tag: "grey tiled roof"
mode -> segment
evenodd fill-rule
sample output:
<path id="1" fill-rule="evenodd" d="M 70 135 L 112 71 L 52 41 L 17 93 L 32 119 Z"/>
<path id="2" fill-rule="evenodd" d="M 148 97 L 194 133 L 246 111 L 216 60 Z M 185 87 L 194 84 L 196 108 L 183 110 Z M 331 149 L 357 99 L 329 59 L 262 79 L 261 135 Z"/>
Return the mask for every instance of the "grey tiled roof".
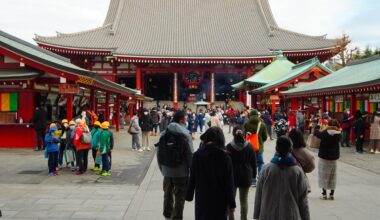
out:
<path id="1" fill-rule="evenodd" d="M 185 58 L 189 57 L 200 58 L 223 58 L 273 56 L 272 52 L 277 50 L 290 51 L 313 50 L 331 48 L 336 45 L 336 40 L 328 40 L 323 37 L 313 37 L 285 30 L 278 27 L 272 14 L 268 0 L 111 0 L 109 10 L 104 23 L 102 27 L 82 32 L 70 34 L 60 34 L 54 37 L 48 37 L 36 36 L 37 43 L 60 47 L 65 47 L 77 49 L 98 49 L 109 50 L 118 55 L 150 57 L 162 57 Z"/>

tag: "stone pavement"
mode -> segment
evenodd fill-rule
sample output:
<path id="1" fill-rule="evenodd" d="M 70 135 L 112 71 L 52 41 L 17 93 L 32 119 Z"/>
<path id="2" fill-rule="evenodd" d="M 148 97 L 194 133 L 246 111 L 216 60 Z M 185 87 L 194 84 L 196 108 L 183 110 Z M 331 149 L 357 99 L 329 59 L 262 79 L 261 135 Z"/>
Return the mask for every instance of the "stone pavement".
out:
<path id="1" fill-rule="evenodd" d="M 147 171 L 154 155 L 154 151 L 146 152 L 132 152 L 131 147 L 131 136 L 124 130 L 119 133 L 115 133 L 115 148 L 113 152 L 112 177 L 103 177 L 96 175 L 90 170 L 85 175 L 79 176 L 74 175 L 69 169 L 64 169 L 57 177 L 49 177 L 47 174 L 47 160 L 43 158 L 43 152 L 37 152 L 27 149 L 0 149 L 0 209 L 3 215 L 1 219 L 121 219 L 123 218 Z M 151 137 L 151 144 L 155 143 L 159 137 Z M 89 167 L 93 166 L 92 158 L 89 154 Z"/>
<path id="2" fill-rule="evenodd" d="M 162 201 L 163 197 L 162 184 L 163 179 L 157 165 L 153 152 L 132 152 L 130 148 L 131 138 L 124 131 L 114 136 L 116 145 L 113 155 L 112 177 L 100 177 L 89 172 L 82 176 L 75 176 L 68 170 L 64 170 L 58 177 L 47 177 L 47 161 L 43 157 L 41 152 L 36 153 L 30 150 L 0 149 L 0 209 L 3 215 L 1 219 L 124 219 L 133 220 L 164 219 L 162 215 Z M 309 175 L 312 186 L 312 192 L 309 197 L 312 219 L 376 220 L 380 218 L 377 212 L 380 205 L 380 193 L 379 188 L 380 176 L 374 172 L 378 171 L 380 155 L 358 155 L 351 152 L 354 148 L 344 148 L 342 152 L 342 160 L 338 166 L 338 183 L 335 201 L 323 201 L 319 199 L 320 191 L 317 185 L 317 170 Z M 185 203 L 184 219 L 189 220 L 194 219 L 194 203 Z M 266 143 L 265 161 L 269 161 L 274 152 L 274 140 Z M 255 188 L 251 188 L 249 199 L 249 217 L 252 217 Z M 199 133 L 193 145 L 199 146 Z M 151 145 L 157 141 L 158 137 L 152 137 Z M 235 218 L 239 218 L 239 208 L 235 212 Z M 227 142 L 232 138 L 226 133 Z"/>
<path id="3" fill-rule="evenodd" d="M 360 219 L 371 220 L 376 220 L 380 219 L 380 213 L 378 207 L 380 207 L 380 192 L 379 187 L 380 179 L 380 175 L 366 170 L 361 169 L 343 162 L 338 162 L 338 180 L 335 201 L 323 201 L 319 199 L 321 191 L 318 187 L 317 176 L 317 170 L 308 175 L 312 186 L 312 191 L 309 195 L 309 202 L 311 214 L 311 219 L 322 220 L 356 220 Z M 165 219 L 162 215 L 162 206 L 163 196 L 162 183 L 163 179 L 160 172 L 155 159 L 154 158 L 145 178 L 131 203 L 124 220 L 134 219 L 136 220 L 157 219 Z M 185 202 L 184 219 L 189 220 L 194 219 L 194 202 Z M 269 161 L 274 152 L 275 141 L 267 141 L 265 149 L 265 161 Z M 253 211 L 255 188 L 251 188 L 249 199 L 249 219 L 252 219 Z M 348 149 L 344 149 L 342 153 L 344 158 L 356 157 L 357 155 L 350 153 Z M 235 218 L 239 219 L 240 216 L 239 203 L 235 213 Z M 366 155 L 372 158 L 380 159 L 380 155 Z M 195 146 L 199 145 L 199 139 L 196 137 Z M 231 136 L 226 133 L 226 140 L 230 140 Z M 364 157 L 363 154 L 358 156 Z"/>

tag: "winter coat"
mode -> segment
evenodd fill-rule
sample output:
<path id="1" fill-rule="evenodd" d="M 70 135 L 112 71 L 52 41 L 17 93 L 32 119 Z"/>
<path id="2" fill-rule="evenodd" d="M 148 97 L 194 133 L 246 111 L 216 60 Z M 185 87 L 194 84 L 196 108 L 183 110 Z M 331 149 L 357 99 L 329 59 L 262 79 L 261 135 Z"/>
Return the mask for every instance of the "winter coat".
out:
<path id="1" fill-rule="evenodd" d="M 245 121 L 244 127 L 245 133 L 251 132 L 249 133 L 253 134 L 257 132 L 258 125 L 261 121 L 258 116 L 252 116 L 246 123 Z M 261 154 L 264 150 L 264 143 L 267 139 L 267 130 L 265 125 L 262 121 L 260 128 L 258 138 L 259 136 L 259 151 Z"/>
<path id="2" fill-rule="evenodd" d="M 90 149 L 90 144 L 86 144 L 81 142 L 81 140 L 83 133 L 87 128 L 86 128 L 82 126 L 83 127 L 77 127 L 75 131 L 74 140 L 73 142 L 75 147 L 77 151 L 81 150 Z"/>
<path id="3" fill-rule="evenodd" d="M 327 127 L 327 129 L 322 132 L 320 132 L 316 134 L 317 138 L 321 139 L 321 141 L 318 156 L 323 159 L 328 160 L 335 160 L 339 159 L 340 155 L 340 149 L 339 144 L 341 136 L 341 132 L 335 129 L 335 127 Z"/>
<path id="4" fill-rule="evenodd" d="M 296 159 L 305 173 L 311 173 L 315 168 L 315 160 L 314 156 L 310 153 L 310 151 L 305 148 L 293 148 L 293 152 L 292 153 L 293 155 Z"/>
<path id="5" fill-rule="evenodd" d="M 265 114 L 261 115 L 261 118 L 263 122 L 264 122 L 266 126 L 272 126 L 272 120 L 270 115 L 268 114 Z"/>
<path id="6" fill-rule="evenodd" d="M 164 177 L 188 177 L 193 155 L 193 144 L 192 137 L 189 132 L 184 125 L 179 124 L 175 122 L 171 122 L 173 123 L 170 123 L 167 129 L 171 132 L 179 134 L 182 134 L 186 136 L 188 144 L 186 147 L 185 152 L 185 161 L 182 162 L 179 166 L 174 168 L 168 167 L 159 163 L 159 167 L 161 172 Z M 158 158 L 159 153 L 159 148 L 157 148 L 157 161 L 159 161 Z M 165 131 L 161 133 L 161 138 L 164 134 L 165 136 Z"/>
<path id="7" fill-rule="evenodd" d="M 366 127 L 366 122 L 364 121 L 362 117 L 361 117 L 355 121 L 353 125 L 353 129 L 355 134 L 357 137 L 361 135 L 365 135 L 365 131 L 367 126 Z"/>
<path id="8" fill-rule="evenodd" d="M 152 125 L 153 127 L 153 122 L 150 116 L 148 115 L 146 115 L 142 114 L 139 120 L 139 124 L 141 128 L 141 129 L 143 132 L 147 132 L 151 131 Z"/>
<path id="9" fill-rule="evenodd" d="M 137 132 L 138 130 L 140 134 L 141 132 L 141 128 L 139 124 L 139 120 L 137 116 L 136 115 L 132 117 L 130 122 L 130 126 L 132 126 Z"/>
<path id="10" fill-rule="evenodd" d="M 222 126 L 220 121 L 217 115 L 216 116 L 212 116 L 210 120 L 211 122 L 211 127 L 219 127 L 221 128 Z"/>
<path id="11" fill-rule="evenodd" d="M 196 118 L 197 116 L 197 123 L 199 126 L 203 126 L 203 123 L 205 115 L 202 113 L 198 113 L 200 114 L 197 114 Z"/>
<path id="12" fill-rule="evenodd" d="M 152 121 L 152 124 L 159 124 L 160 118 L 160 117 L 157 111 L 154 110 L 150 112 L 150 116 Z"/>
<path id="13" fill-rule="evenodd" d="M 305 126 L 304 115 L 300 112 L 298 112 L 296 116 L 296 126 L 299 128 L 304 128 Z"/>
<path id="14" fill-rule="evenodd" d="M 104 154 L 108 152 L 111 148 L 111 134 L 108 129 L 103 129 L 100 131 L 99 142 L 99 152 L 102 154 Z"/>
<path id="15" fill-rule="evenodd" d="M 309 220 L 310 218 L 307 195 L 308 191 L 304 173 L 299 166 L 287 166 L 282 168 L 278 165 L 271 162 L 265 165 L 262 170 L 259 177 L 256 190 L 254 210 L 254 219 L 265 220 Z"/>
<path id="16" fill-rule="evenodd" d="M 234 190 L 233 175 L 233 170 L 231 158 L 222 150 L 213 144 L 209 144 L 200 148 L 194 153 L 187 193 L 186 198 L 187 201 L 192 201 L 195 193 L 195 220 L 227 220 L 227 208 L 236 208 L 233 190 Z"/>
<path id="17" fill-rule="evenodd" d="M 255 153 L 252 146 L 248 141 L 243 144 L 237 144 L 234 140 L 226 146 L 228 152 L 231 158 L 233 166 L 234 182 L 234 187 L 247 187 L 251 186 L 251 182 L 252 178 L 255 178 L 257 174 L 256 159 Z"/>
<path id="18" fill-rule="evenodd" d="M 46 148 L 47 152 L 58 152 L 59 150 L 58 143 L 60 143 L 60 139 L 59 137 L 55 135 L 49 130 L 49 132 L 47 132 L 45 136 L 45 140 Z"/>
<path id="19" fill-rule="evenodd" d="M 45 130 L 45 129 L 47 125 L 47 112 L 43 109 L 40 108 L 35 112 L 33 117 L 31 121 L 33 123 L 36 130 Z"/>
<path id="20" fill-rule="evenodd" d="M 352 114 L 348 114 L 346 111 L 343 115 L 343 120 L 341 122 L 341 128 L 343 129 L 347 129 L 351 128 L 353 119 L 353 115 Z"/>
<path id="21" fill-rule="evenodd" d="M 100 128 L 96 129 L 94 129 L 96 128 L 92 129 L 91 133 L 92 137 L 91 144 L 92 149 L 97 149 L 95 148 L 99 147 L 99 141 L 101 129 Z"/>

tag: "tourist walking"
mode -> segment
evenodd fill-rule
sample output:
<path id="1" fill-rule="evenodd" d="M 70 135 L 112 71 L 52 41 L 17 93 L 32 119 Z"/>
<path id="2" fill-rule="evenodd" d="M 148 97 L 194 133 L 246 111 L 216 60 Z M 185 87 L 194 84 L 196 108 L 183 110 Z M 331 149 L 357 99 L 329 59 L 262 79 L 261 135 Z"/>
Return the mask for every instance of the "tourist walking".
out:
<path id="1" fill-rule="evenodd" d="M 132 137 L 132 150 L 136 150 L 140 152 L 142 151 L 140 139 L 141 128 L 139 124 L 139 119 L 136 111 L 133 112 L 133 116 L 131 119 L 130 123 L 130 127 L 128 131 L 131 135 Z"/>
<path id="2" fill-rule="evenodd" d="M 370 129 L 370 140 L 373 142 L 370 151 L 372 153 L 376 153 L 376 154 L 380 153 L 380 109 L 377 109 L 376 113 L 375 111 L 374 113 L 371 121 L 372 121 Z"/>
<path id="3" fill-rule="evenodd" d="M 300 108 L 297 112 L 296 117 L 296 128 L 298 128 L 302 133 L 303 134 L 304 134 L 305 128 L 305 118 L 303 113 L 301 109 Z"/>
<path id="4" fill-rule="evenodd" d="M 225 141 L 223 132 L 220 127 L 211 127 L 200 137 L 202 142 L 200 148 L 194 153 L 193 158 L 188 189 L 186 197 L 186 201 L 192 201 L 195 193 L 195 220 L 226 220 L 229 212 L 234 212 L 236 206 L 234 196 L 234 185 L 233 168 L 231 159 L 225 151 Z"/>
<path id="5" fill-rule="evenodd" d="M 36 151 L 44 149 L 44 140 L 45 132 L 47 124 L 47 113 L 43 107 L 36 107 L 36 110 L 31 121 L 34 125 L 34 128 L 36 132 L 37 138 L 37 145 L 34 150 Z"/>
<path id="6" fill-rule="evenodd" d="M 60 140 L 59 135 L 55 134 L 58 129 L 56 125 L 57 124 L 52 123 L 48 131 L 45 136 L 46 149 L 45 150 L 47 153 L 48 160 L 49 176 L 54 176 L 58 175 L 57 169 L 58 165 L 58 156 L 59 152 L 58 143 L 60 143 Z"/>
<path id="7" fill-rule="evenodd" d="M 302 132 L 298 129 L 292 129 L 289 133 L 289 137 L 291 140 L 293 144 L 293 149 L 292 154 L 295 158 L 305 174 L 305 179 L 307 183 L 308 191 L 309 192 L 311 192 L 311 188 L 309 180 L 306 174 L 307 173 L 311 173 L 315 168 L 315 159 L 314 157 L 308 149 L 306 149 L 306 145 Z"/>
<path id="8" fill-rule="evenodd" d="M 162 132 L 166 130 L 170 121 L 170 119 L 168 115 L 169 112 L 168 111 L 164 111 L 163 110 L 162 115 L 160 122 L 160 132 Z"/>
<path id="9" fill-rule="evenodd" d="M 265 125 L 267 130 L 267 134 L 269 135 L 271 141 L 272 139 L 273 141 L 272 134 L 272 118 L 269 112 L 269 111 L 265 110 L 261 116 L 261 118 Z"/>
<path id="10" fill-rule="evenodd" d="M 142 146 L 143 150 L 151 151 L 149 144 L 149 134 L 153 125 L 152 119 L 151 118 L 147 109 L 143 109 L 142 114 L 140 117 L 139 122 L 140 128 L 141 126 L 142 136 Z"/>
<path id="11" fill-rule="evenodd" d="M 169 124 L 167 130 L 162 133 L 158 144 L 156 144 L 157 148 L 157 159 L 160 171 L 164 177 L 163 183 L 164 195 L 163 214 L 166 219 L 181 220 L 183 217 L 183 212 L 189 175 L 189 170 L 191 166 L 193 149 L 192 137 L 186 127 L 186 113 L 183 111 L 177 111 L 173 117 L 173 122 Z"/>
<path id="12" fill-rule="evenodd" d="M 197 128 L 199 125 L 199 129 L 200 133 L 203 133 L 203 129 L 204 123 L 205 114 L 204 114 L 202 109 L 200 109 L 199 112 L 196 117 L 197 117 Z"/>
<path id="13" fill-rule="evenodd" d="M 258 180 L 255 198 L 254 211 L 253 219 L 266 220 L 309 220 L 310 217 L 307 194 L 308 194 L 307 185 L 303 171 L 297 164 L 297 162 L 290 152 L 292 151 L 291 142 L 286 136 L 280 136 L 276 142 L 276 153 L 271 162 L 264 166 Z"/>
<path id="14" fill-rule="evenodd" d="M 227 146 L 227 150 L 232 160 L 233 167 L 234 181 L 234 198 L 236 198 L 237 189 L 239 189 L 240 209 L 241 209 L 240 216 L 240 220 L 247 220 L 248 208 L 248 195 L 251 184 L 252 179 L 257 176 L 256 160 L 255 153 L 251 144 L 245 140 L 244 132 L 242 126 L 235 126 L 232 132 L 233 134 L 233 139 Z M 229 220 L 234 219 L 233 213 L 231 213 Z"/>
<path id="15" fill-rule="evenodd" d="M 152 125 L 151 129 L 152 133 L 151 134 L 152 136 L 156 136 L 157 134 L 158 129 L 160 121 L 160 117 L 158 113 L 156 108 L 152 108 L 151 113 L 150 111 L 150 116 L 152 121 Z"/>
<path id="16" fill-rule="evenodd" d="M 111 176 L 110 169 L 110 160 L 111 140 L 111 134 L 109 131 L 109 122 L 106 121 L 101 124 L 101 130 L 99 140 L 99 151 L 101 155 L 102 159 L 102 169 L 100 173 L 101 176 Z"/>
<path id="17" fill-rule="evenodd" d="M 347 148 L 348 147 L 350 147 L 350 133 L 352 126 L 352 122 L 353 124 L 354 117 L 351 113 L 349 109 L 346 109 L 343 115 L 343 118 L 341 122 L 341 127 L 343 132 L 342 134 L 341 145 L 343 148 L 345 144 Z"/>
<path id="18" fill-rule="evenodd" d="M 355 136 L 355 138 L 356 152 L 361 154 L 361 153 L 365 152 L 363 150 L 363 146 L 365 138 L 365 134 L 366 128 L 367 128 L 366 123 L 363 117 L 366 117 L 366 114 L 362 115 L 362 113 L 358 110 L 355 115 L 355 120 L 353 124 L 353 129 Z"/>
<path id="19" fill-rule="evenodd" d="M 79 170 L 76 173 L 76 175 L 81 175 L 87 171 L 88 163 L 88 153 L 89 151 L 92 138 L 91 139 L 91 134 L 84 120 L 80 119 L 76 119 L 77 128 L 76 128 L 74 140 L 74 145 L 76 149 L 77 153 L 77 165 L 79 166 Z"/>
<path id="20" fill-rule="evenodd" d="M 92 156 L 94 161 L 94 167 L 91 168 L 92 171 L 98 172 L 100 169 L 100 164 L 98 159 L 96 158 L 100 156 L 98 152 L 99 148 L 99 142 L 101 130 L 100 126 L 101 126 L 100 122 L 95 120 L 93 129 L 91 130 L 91 134 L 92 138 L 91 143 Z"/>
<path id="21" fill-rule="evenodd" d="M 222 125 L 219 119 L 218 115 L 215 110 L 212 110 L 210 115 L 211 119 L 210 117 L 210 124 L 209 122 L 210 127 L 217 127 L 222 128 Z"/>
<path id="22" fill-rule="evenodd" d="M 321 140 L 318 156 L 319 158 L 319 162 L 318 166 L 319 170 L 318 175 L 319 183 L 319 187 L 322 188 L 322 194 L 321 199 L 327 200 L 327 190 L 331 190 L 330 193 L 329 199 L 334 200 L 334 193 L 336 188 L 337 168 L 337 161 L 340 156 L 340 151 L 339 144 L 341 136 L 341 132 L 339 124 L 337 120 L 333 119 L 328 122 L 328 127 L 321 132 L 317 133 L 317 137 Z"/>
<path id="23" fill-rule="evenodd" d="M 261 170 L 264 164 L 264 159 L 263 155 L 264 149 L 264 143 L 267 139 L 267 132 L 264 123 L 262 123 L 257 110 L 252 110 L 250 114 L 250 118 L 244 125 L 245 136 L 252 134 L 258 134 L 259 149 L 256 153 L 256 157 L 257 169 L 258 170 L 257 174 L 260 175 Z M 253 177 L 252 181 L 252 185 L 255 186 L 256 184 L 256 177 Z"/>

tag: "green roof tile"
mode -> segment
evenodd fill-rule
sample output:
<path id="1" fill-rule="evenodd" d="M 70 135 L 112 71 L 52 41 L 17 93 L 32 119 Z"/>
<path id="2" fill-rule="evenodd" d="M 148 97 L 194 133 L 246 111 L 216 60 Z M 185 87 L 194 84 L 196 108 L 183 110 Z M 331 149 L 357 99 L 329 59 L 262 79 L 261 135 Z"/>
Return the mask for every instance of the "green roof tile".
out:
<path id="1" fill-rule="evenodd" d="M 325 91 L 338 91 L 343 89 L 360 87 L 364 86 L 368 86 L 380 83 L 380 56 L 377 56 L 370 58 L 355 62 L 354 62 L 343 68 L 329 75 L 319 79 L 315 81 L 287 91 L 281 92 L 282 94 L 289 95 L 293 95 L 313 93 Z"/>
<path id="2" fill-rule="evenodd" d="M 317 66 L 323 69 L 329 73 L 332 73 L 332 70 L 321 64 L 318 58 L 313 58 L 311 59 L 306 61 L 298 64 L 291 67 L 291 69 L 283 74 L 282 77 L 267 84 L 257 89 L 253 90 L 253 91 L 257 93 L 264 92 L 282 84 L 288 82 L 292 81 L 295 78 L 301 75 L 307 71 Z"/>

